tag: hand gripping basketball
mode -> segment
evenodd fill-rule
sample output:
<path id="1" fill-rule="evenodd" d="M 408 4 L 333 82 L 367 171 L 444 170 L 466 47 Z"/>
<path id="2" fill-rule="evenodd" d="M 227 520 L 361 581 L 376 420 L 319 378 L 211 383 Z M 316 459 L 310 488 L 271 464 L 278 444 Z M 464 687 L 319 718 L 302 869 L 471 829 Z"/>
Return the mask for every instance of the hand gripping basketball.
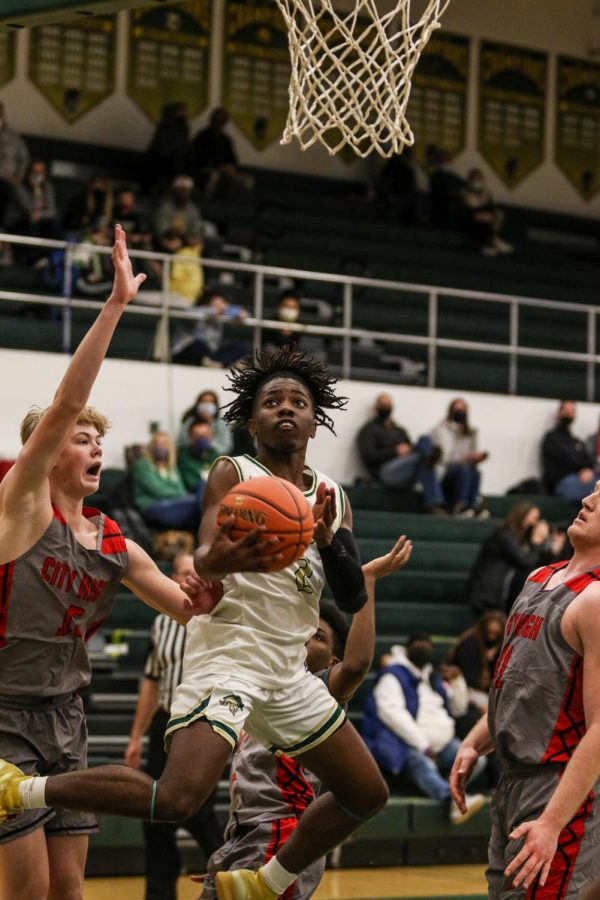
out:
<path id="1" fill-rule="evenodd" d="M 237 485 L 222 499 L 217 519 L 222 534 L 235 544 L 239 555 L 253 557 L 247 560 L 239 558 L 241 563 L 250 563 L 249 568 L 270 572 L 282 570 L 303 555 L 312 540 L 314 524 L 312 510 L 302 492 L 290 482 L 280 478 L 267 476 L 247 480 Z"/>

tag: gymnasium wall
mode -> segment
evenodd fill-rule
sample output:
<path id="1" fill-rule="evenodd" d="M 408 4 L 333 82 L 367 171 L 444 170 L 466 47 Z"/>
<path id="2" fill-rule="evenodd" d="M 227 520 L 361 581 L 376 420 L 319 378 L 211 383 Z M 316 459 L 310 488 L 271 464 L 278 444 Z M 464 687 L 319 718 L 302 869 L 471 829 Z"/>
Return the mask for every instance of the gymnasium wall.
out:
<path id="1" fill-rule="evenodd" d="M 129 443 L 146 441 L 151 421 L 175 433 L 182 413 L 202 389 L 211 388 L 220 392 L 221 402 L 226 402 L 224 374 L 213 370 L 116 360 L 106 360 L 90 401 L 111 417 L 114 427 L 105 444 L 105 465 L 123 466 L 122 447 Z M 498 494 L 525 478 L 537 476 L 540 437 L 552 424 L 557 404 L 548 400 L 471 392 L 463 395 L 470 404 L 472 424 L 479 429 L 479 447 L 490 451 L 490 458 L 482 467 L 484 493 Z M 362 471 L 355 449 L 355 435 L 370 413 L 376 393 L 388 391 L 394 400 L 396 420 L 408 429 L 413 439 L 428 431 L 443 418 L 449 401 L 457 395 L 451 391 L 401 386 L 375 385 L 357 381 L 341 381 L 338 390 L 349 398 L 348 410 L 334 414 L 337 437 L 321 428 L 309 450 L 309 462 L 338 480 L 349 484 Z M 62 355 L 0 349 L 0 370 L 5 374 L 0 383 L 0 458 L 12 458 L 19 450 L 18 425 L 30 405 L 48 406 L 69 360 Z M 595 431 L 598 421 L 598 407 L 591 404 L 579 403 L 575 432 L 584 437 Z"/>
<path id="2" fill-rule="evenodd" d="M 6 103 L 10 122 L 21 131 L 79 141 L 144 149 L 153 131 L 152 123 L 126 95 L 127 39 L 127 12 L 118 15 L 116 91 L 74 124 L 67 124 L 50 106 L 26 77 L 30 33 L 24 28 L 17 36 L 17 76 L 0 91 L 0 99 Z M 478 38 L 487 38 L 550 51 L 548 83 L 553 86 L 557 52 L 585 58 L 598 33 L 598 25 L 592 14 L 590 0 L 579 0 L 574 4 L 564 0 L 468 0 L 452 0 L 444 18 L 444 26 L 450 31 Z M 514 189 L 507 188 L 482 161 L 475 149 L 477 41 L 471 41 L 471 81 L 467 114 L 467 149 L 453 162 L 457 171 L 464 175 L 472 165 L 483 165 L 496 198 L 513 204 L 555 209 L 594 217 L 600 213 L 600 194 L 590 201 L 583 200 L 551 161 L 554 117 L 554 87 L 548 90 L 546 157 L 542 165 Z M 281 147 L 276 140 L 260 153 L 234 127 L 230 126 L 243 163 L 247 165 L 294 170 L 334 177 L 363 179 L 374 173 L 379 163 L 378 157 L 349 164 L 331 156 L 322 148 L 314 148 L 304 153 L 294 146 Z M 209 107 L 217 105 L 221 98 L 220 50 L 217 46 L 212 54 Z M 224 0 L 214 0 L 212 5 L 213 31 L 219 31 L 222 20 Z M 200 116 L 193 124 L 195 130 L 206 116 Z M 383 6 L 392 0 L 380 0 Z"/>

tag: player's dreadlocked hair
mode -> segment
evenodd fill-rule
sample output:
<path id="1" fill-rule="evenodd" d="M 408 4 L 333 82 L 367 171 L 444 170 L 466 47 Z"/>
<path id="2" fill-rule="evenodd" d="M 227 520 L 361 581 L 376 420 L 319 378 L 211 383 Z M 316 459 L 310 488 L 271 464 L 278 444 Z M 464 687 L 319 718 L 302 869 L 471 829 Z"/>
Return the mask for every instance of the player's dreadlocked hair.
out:
<path id="1" fill-rule="evenodd" d="M 234 428 L 246 425 L 253 413 L 253 405 L 258 389 L 264 382 L 276 377 L 289 377 L 301 381 L 308 389 L 314 403 L 314 415 L 317 425 L 325 425 L 334 435 L 333 421 L 326 411 L 332 409 L 344 409 L 348 398 L 336 395 L 333 390 L 337 380 L 331 375 L 326 365 L 309 356 L 290 347 L 285 346 L 273 353 L 258 349 L 255 355 L 246 358 L 236 367 L 232 368 L 228 375 L 230 386 L 224 389 L 237 394 L 236 398 L 226 406 L 223 420 Z"/>

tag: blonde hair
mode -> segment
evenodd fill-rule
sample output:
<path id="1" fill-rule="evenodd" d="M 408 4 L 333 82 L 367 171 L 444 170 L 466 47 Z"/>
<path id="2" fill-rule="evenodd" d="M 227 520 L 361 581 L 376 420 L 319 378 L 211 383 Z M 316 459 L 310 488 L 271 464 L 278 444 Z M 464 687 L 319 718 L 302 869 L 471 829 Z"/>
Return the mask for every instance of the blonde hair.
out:
<path id="1" fill-rule="evenodd" d="M 108 418 L 92 406 L 85 406 L 77 418 L 76 425 L 90 425 L 95 427 L 101 437 L 104 437 L 106 433 L 110 430 L 111 424 Z M 30 437 L 44 415 L 50 407 L 43 409 L 39 407 L 32 407 L 21 422 L 20 431 L 21 442 L 24 445 Z"/>

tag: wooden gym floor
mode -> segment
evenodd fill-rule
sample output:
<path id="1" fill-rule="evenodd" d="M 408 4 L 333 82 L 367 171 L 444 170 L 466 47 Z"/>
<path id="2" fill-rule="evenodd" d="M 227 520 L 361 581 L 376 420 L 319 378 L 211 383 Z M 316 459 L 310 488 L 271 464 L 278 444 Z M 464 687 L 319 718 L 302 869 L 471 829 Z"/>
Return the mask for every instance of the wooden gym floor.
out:
<path id="1" fill-rule="evenodd" d="M 315 900 L 401 900 L 460 900 L 465 897 L 474 900 L 484 900 L 487 894 L 483 865 L 465 865 L 461 866 L 438 866 L 327 871 L 315 895 Z M 142 878 L 103 878 L 85 880 L 85 900 L 144 900 L 144 882 Z M 185 876 L 179 879 L 178 900 L 198 900 L 199 887 L 191 883 Z"/>

